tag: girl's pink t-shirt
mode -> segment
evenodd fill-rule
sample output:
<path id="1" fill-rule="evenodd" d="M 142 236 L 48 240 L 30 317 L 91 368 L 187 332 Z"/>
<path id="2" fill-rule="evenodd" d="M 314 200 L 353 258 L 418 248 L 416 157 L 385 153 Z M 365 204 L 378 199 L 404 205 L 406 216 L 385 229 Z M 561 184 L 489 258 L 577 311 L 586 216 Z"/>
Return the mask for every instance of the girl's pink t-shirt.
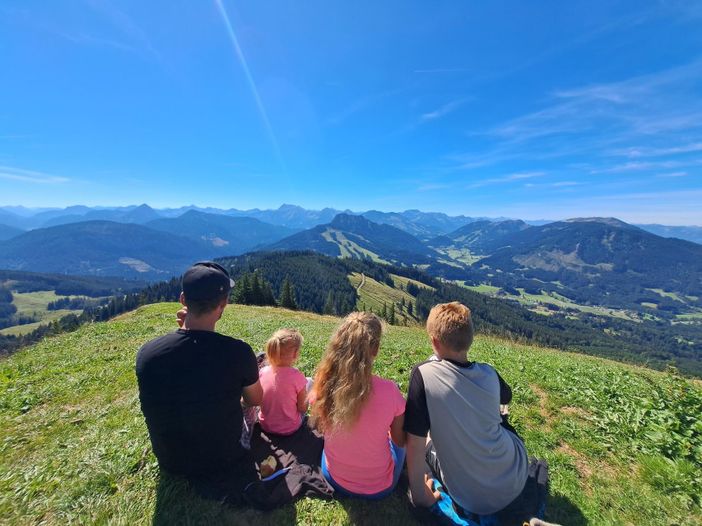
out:
<path id="1" fill-rule="evenodd" d="M 394 418 L 405 413 L 405 400 L 395 382 L 373 375 L 372 380 L 372 392 L 368 401 L 361 411 L 359 419 L 353 426 L 345 430 L 336 430 L 325 433 L 324 452 L 329 472 L 334 481 L 350 492 L 361 494 L 374 494 L 385 490 L 392 485 L 394 463 L 390 452 L 389 439 L 390 426 Z"/>
<path id="2" fill-rule="evenodd" d="M 278 367 L 266 366 L 261 369 L 259 375 L 263 391 L 263 400 L 260 408 L 259 419 L 261 426 L 265 432 L 286 435 L 294 433 L 301 425 L 302 417 L 297 408 L 298 393 L 306 388 L 307 381 L 304 375 L 294 367 Z"/>

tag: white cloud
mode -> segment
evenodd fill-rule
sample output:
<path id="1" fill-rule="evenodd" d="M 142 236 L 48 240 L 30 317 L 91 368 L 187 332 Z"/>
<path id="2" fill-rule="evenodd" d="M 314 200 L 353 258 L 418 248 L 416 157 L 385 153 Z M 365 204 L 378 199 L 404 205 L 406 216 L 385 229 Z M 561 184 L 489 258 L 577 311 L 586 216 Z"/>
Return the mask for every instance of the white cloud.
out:
<path id="1" fill-rule="evenodd" d="M 542 109 L 519 116 L 489 129 L 486 133 L 512 143 L 526 142 L 554 135 L 588 135 L 594 143 L 614 134 L 620 140 L 633 140 L 650 139 L 651 135 L 688 131 L 702 132 L 702 102 L 699 97 L 699 79 L 702 74 L 702 61 L 698 60 L 685 65 L 649 74 L 618 81 L 559 90 L 552 94 L 551 103 Z"/>
<path id="2" fill-rule="evenodd" d="M 612 151 L 613 154 L 633 158 L 666 156 L 689 153 L 702 152 L 702 142 L 688 144 L 664 148 L 634 147 Z"/>
<path id="3" fill-rule="evenodd" d="M 472 71 L 468 68 L 455 67 L 457 68 L 438 68 L 416 69 L 413 72 L 416 74 L 431 74 L 456 73 L 460 73 Z"/>
<path id="4" fill-rule="evenodd" d="M 501 177 L 482 180 L 467 186 L 466 189 L 472 189 L 490 185 L 510 183 L 511 182 L 530 179 L 546 175 L 546 172 L 537 171 L 532 172 L 520 172 L 511 174 Z"/>
<path id="5" fill-rule="evenodd" d="M 70 181 L 70 179 L 65 177 L 56 176 L 40 172 L 32 171 L 6 166 L 0 166 L 0 178 L 8 180 L 36 184 L 62 184 Z"/>
<path id="6" fill-rule="evenodd" d="M 682 167 L 702 165 L 702 159 L 694 159 L 686 161 L 673 160 L 657 161 L 632 161 L 603 168 L 594 169 L 589 172 L 592 174 L 615 173 L 651 170 L 665 170 L 678 168 Z"/>
<path id="7" fill-rule="evenodd" d="M 466 102 L 466 99 L 459 99 L 447 103 L 435 110 L 421 115 L 420 120 L 421 122 L 425 122 L 441 118 L 453 112 Z"/>

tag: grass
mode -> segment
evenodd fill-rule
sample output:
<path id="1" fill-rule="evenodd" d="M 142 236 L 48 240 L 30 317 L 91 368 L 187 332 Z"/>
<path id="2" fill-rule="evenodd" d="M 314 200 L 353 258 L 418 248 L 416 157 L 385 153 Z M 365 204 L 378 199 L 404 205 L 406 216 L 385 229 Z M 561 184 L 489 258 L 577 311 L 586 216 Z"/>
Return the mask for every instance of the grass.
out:
<path id="1" fill-rule="evenodd" d="M 406 290 L 409 283 L 411 283 L 416 286 L 422 288 L 430 290 L 435 290 L 435 288 L 413 279 L 398 275 L 394 274 L 389 274 L 393 280 L 394 284 L 397 288 L 401 287 Z"/>
<path id="2" fill-rule="evenodd" d="M 397 324 L 407 324 L 416 325 L 418 322 L 414 317 L 409 315 L 406 309 L 401 310 L 399 304 L 403 299 L 407 305 L 410 301 L 414 304 L 415 298 L 408 293 L 396 286 L 395 288 L 358 273 L 353 273 L 349 275 L 349 280 L 353 286 L 357 288 L 358 293 L 357 308 L 360 309 L 371 310 L 377 314 L 381 312 L 384 303 L 388 309 L 391 304 L 395 304 L 395 316 Z M 398 283 L 393 277 L 393 282 Z"/>
<path id="3" fill-rule="evenodd" d="M 480 284 L 475 286 L 462 285 L 467 288 L 474 291 L 485 294 L 494 295 L 500 290 L 500 287 L 484 284 Z M 460 284 L 463 282 L 458 282 L 456 283 Z"/>
<path id="4" fill-rule="evenodd" d="M 667 297 L 682 303 L 687 303 L 685 299 L 676 293 L 672 292 L 667 292 L 662 289 L 652 288 L 647 289 L 663 297 Z"/>
<path id="5" fill-rule="evenodd" d="M 48 304 L 59 299 L 67 297 L 58 295 L 53 291 L 34 291 L 36 292 L 21 293 L 13 292 L 13 303 L 17 308 L 17 314 L 35 316 L 39 321 L 29 324 L 13 326 L 0 330 L 0 334 L 17 336 L 27 334 L 31 332 L 40 326 L 47 324 L 64 316 L 71 313 L 80 314 L 83 310 L 70 310 L 66 309 L 51 311 L 47 309 Z"/>
<path id="6" fill-rule="evenodd" d="M 11 326 L 4 329 L 0 330 L 0 334 L 5 335 L 11 335 L 18 336 L 30 333 L 41 325 L 45 325 L 66 315 L 71 314 L 79 314 L 83 311 L 77 310 L 79 311 L 64 309 L 49 311 L 47 310 L 41 314 L 37 312 L 40 321 L 28 324 Z"/>
<path id="7" fill-rule="evenodd" d="M 366 257 L 377 263 L 382 263 L 389 264 L 391 263 L 381 258 L 376 254 L 362 247 L 356 243 L 348 239 L 343 232 L 335 229 L 327 228 L 322 234 L 323 238 L 327 241 L 334 243 L 339 247 L 341 253 L 339 257 L 354 258 L 362 259 Z"/>
<path id="8" fill-rule="evenodd" d="M 35 312 L 39 314 L 46 312 L 47 306 L 50 302 L 55 301 L 64 297 L 58 295 L 53 291 L 39 291 L 24 293 L 13 292 L 13 303 L 17 308 L 19 314 L 31 314 Z"/>
<path id="9" fill-rule="evenodd" d="M 548 304 L 557 306 L 561 308 L 568 308 L 576 310 L 580 312 L 634 321 L 640 321 L 640 316 L 636 313 L 625 310 L 596 306 L 581 305 L 562 295 L 556 292 L 547 292 L 543 291 L 539 294 L 532 294 L 528 293 L 522 288 L 518 288 L 520 295 L 505 294 L 499 297 L 511 299 L 518 301 L 535 312 L 542 314 L 553 314 L 544 305 Z M 476 286 L 464 286 L 474 291 L 493 296 L 497 296 L 501 288 L 485 284 L 480 284 Z M 462 285 L 462 282 L 456 282 L 457 284 Z"/>
<path id="10" fill-rule="evenodd" d="M 702 312 L 696 312 L 694 313 L 680 314 L 676 315 L 676 319 L 690 321 L 695 321 L 697 320 L 702 321 Z"/>
<path id="11" fill-rule="evenodd" d="M 436 249 L 438 252 L 447 256 L 451 259 L 463 263 L 467 265 L 471 265 L 476 262 L 486 257 L 487 256 L 473 254 L 470 250 L 466 248 L 461 248 L 448 247 Z"/>
<path id="12" fill-rule="evenodd" d="M 89 324 L 72 333 L 49 338 L 0 362 L 0 524 L 381 524 L 385 526 L 415 524 L 399 491 L 381 502 L 302 500 L 270 513 L 228 508 L 198 498 L 180 481 L 160 479 L 139 407 L 134 370 L 135 353 L 143 343 L 174 328 L 175 304 L 150 305 L 106 323 Z M 478 335 L 471 351 L 472 358 L 493 364 L 513 387 L 512 422 L 524 438 L 530 454 L 550 461 L 551 487 L 547 518 L 569 525 L 597 524 L 686 525 L 701 524 L 702 462 L 702 384 L 675 376 L 581 355 L 566 353 Z M 338 319 L 271 308 L 230 306 L 218 326 L 221 332 L 243 338 L 257 350 L 279 326 L 295 326 L 305 335 L 305 343 L 298 367 L 310 376 Z M 376 364 L 376 373 L 396 381 L 405 393 L 411 366 L 431 353 L 426 335 L 420 327 L 388 327 Z"/>

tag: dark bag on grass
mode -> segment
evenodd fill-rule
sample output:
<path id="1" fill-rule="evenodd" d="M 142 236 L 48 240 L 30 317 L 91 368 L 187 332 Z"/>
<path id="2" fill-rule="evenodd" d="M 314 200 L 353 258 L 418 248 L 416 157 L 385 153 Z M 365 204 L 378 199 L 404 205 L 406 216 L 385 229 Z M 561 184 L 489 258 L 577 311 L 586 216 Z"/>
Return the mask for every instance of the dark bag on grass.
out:
<path id="1" fill-rule="evenodd" d="M 262 462 L 272 455 L 276 462 L 276 471 L 271 475 L 250 483 L 244 490 L 244 497 L 248 503 L 259 509 L 268 510 L 281 506 L 303 496 L 312 496 L 324 498 L 332 498 L 334 491 L 322 475 L 320 463 L 323 446 L 323 436 L 308 427 L 305 419 L 298 431 L 288 436 L 269 434 L 264 433 L 258 424 L 255 427 L 251 442 L 251 453 L 260 472 Z"/>

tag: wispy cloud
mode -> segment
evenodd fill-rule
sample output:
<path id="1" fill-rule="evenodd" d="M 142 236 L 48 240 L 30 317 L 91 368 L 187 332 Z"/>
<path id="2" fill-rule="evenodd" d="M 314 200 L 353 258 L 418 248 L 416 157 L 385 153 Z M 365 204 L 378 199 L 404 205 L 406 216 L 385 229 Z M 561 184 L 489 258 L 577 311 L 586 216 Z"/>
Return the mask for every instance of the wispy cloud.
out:
<path id="1" fill-rule="evenodd" d="M 532 172 L 519 172 L 500 177 L 487 179 L 479 181 L 467 186 L 466 189 L 471 189 L 478 188 L 490 185 L 503 184 L 540 177 L 541 177 L 547 174 L 541 171 L 534 171 Z"/>
<path id="2" fill-rule="evenodd" d="M 430 183 L 425 184 L 421 185 L 417 188 L 417 191 L 422 192 L 445 190 L 452 186 L 448 184 Z"/>
<path id="3" fill-rule="evenodd" d="M 36 184 L 60 184 L 70 182 L 69 178 L 51 175 L 41 172 L 26 170 L 8 166 L 0 166 L 0 179 Z"/>
<path id="4" fill-rule="evenodd" d="M 472 70 L 469 68 L 457 67 L 452 68 L 437 68 L 417 69 L 413 70 L 413 73 L 418 74 L 435 74 L 458 73 L 468 72 Z"/>
<path id="5" fill-rule="evenodd" d="M 702 159 L 684 160 L 641 161 L 632 161 L 602 168 L 593 169 L 589 173 L 595 174 L 618 173 L 673 169 L 682 167 L 702 165 Z"/>
<path id="6" fill-rule="evenodd" d="M 676 172 L 662 174 L 658 174 L 658 177 L 674 178 L 679 177 L 685 177 L 689 174 L 688 173 L 684 171 L 680 171 Z"/>
<path id="7" fill-rule="evenodd" d="M 145 53 L 148 56 L 156 61 L 161 62 L 161 55 L 152 44 L 150 37 L 147 32 L 138 25 L 128 14 L 116 7 L 113 3 L 108 0 L 84 0 L 92 9 L 100 14 L 105 18 L 127 39 L 127 43 L 123 43 L 118 41 L 104 38 L 85 35 L 78 35 L 74 37 L 78 42 L 82 41 L 86 43 L 94 43 L 113 46 L 121 49 Z"/>
<path id="8" fill-rule="evenodd" d="M 590 134 L 594 137 L 601 136 L 603 131 L 618 133 L 621 137 L 629 139 L 667 132 L 695 129 L 702 129 L 702 103 L 697 95 L 697 84 L 702 71 L 702 61 L 698 60 L 682 66 L 620 81 L 560 90 L 553 93 L 550 106 L 515 118 L 488 130 L 488 135 L 515 142 L 532 141 L 546 136 L 568 134 Z"/>
<path id="9" fill-rule="evenodd" d="M 337 125 L 342 123 L 352 116 L 360 112 L 368 109 L 387 98 L 398 94 L 406 90 L 404 86 L 403 88 L 396 88 L 365 95 L 352 102 L 346 107 L 332 115 L 328 120 L 328 124 Z"/>
<path id="10" fill-rule="evenodd" d="M 632 158 L 669 156 L 673 155 L 702 152 L 702 142 L 688 144 L 664 148 L 638 147 L 631 147 L 613 151 L 613 155 L 618 155 Z"/>
<path id="11" fill-rule="evenodd" d="M 467 99 L 463 98 L 463 99 L 454 100 L 447 103 L 437 109 L 433 111 L 422 114 L 420 118 L 420 122 L 425 122 L 434 120 L 439 119 L 453 112 L 465 103 Z"/>
<path id="12" fill-rule="evenodd" d="M 83 33 L 74 34 L 63 32 L 57 33 L 64 38 L 76 44 L 102 46 L 137 54 L 141 54 L 140 48 L 120 41 L 95 36 Z"/>

